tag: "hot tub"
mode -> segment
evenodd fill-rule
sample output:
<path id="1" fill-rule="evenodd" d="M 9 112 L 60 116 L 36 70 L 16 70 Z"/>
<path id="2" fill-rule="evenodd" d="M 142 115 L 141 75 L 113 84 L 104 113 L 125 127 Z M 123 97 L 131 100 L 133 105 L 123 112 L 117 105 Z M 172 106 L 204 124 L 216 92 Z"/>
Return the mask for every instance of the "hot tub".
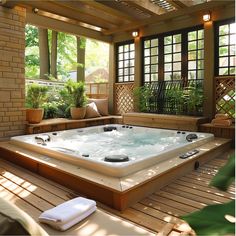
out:
<path id="1" fill-rule="evenodd" d="M 106 175 L 117 177 L 125 176 L 158 163 L 183 154 L 188 151 L 192 150 L 214 138 L 213 134 L 203 133 L 198 133 L 160 129 L 122 125 L 107 125 L 101 126 L 46 133 L 40 134 L 27 135 L 12 137 L 10 141 L 17 145 L 48 156 L 72 163 L 78 167 L 85 168 L 102 173 Z"/>

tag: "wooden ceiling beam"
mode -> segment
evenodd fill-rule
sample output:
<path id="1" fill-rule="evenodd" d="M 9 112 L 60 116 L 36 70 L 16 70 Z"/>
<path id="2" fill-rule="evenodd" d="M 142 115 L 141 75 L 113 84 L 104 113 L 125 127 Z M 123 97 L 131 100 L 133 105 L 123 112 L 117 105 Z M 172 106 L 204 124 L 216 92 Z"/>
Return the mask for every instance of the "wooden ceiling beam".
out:
<path id="1" fill-rule="evenodd" d="M 6 0 L 0 0 L 0 6 L 9 7 L 7 8 L 12 8 L 16 6 L 18 4 L 14 1 Z"/>
<path id="2" fill-rule="evenodd" d="M 127 0 L 123 1 L 126 2 L 130 5 L 135 7 L 151 15 L 152 16 L 159 15 L 167 12 L 167 11 L 157 5 L 150 2 L 151 1 L 143 0 L 135 0 L 129 1 L 131 0 Z"/>
<path id="3" fill-rule="evenodd" d="M 100 32 L 83 27 L 75 23 L 75 21 L 73 22 L 70 21 L 66 22 L 40 15 L 32 13 L 32 12 L 27 10 L 26 19 L 26 23 L 34 25 L 38 27 L 46 28 L 54 30 L 59 32 L 63 32 L 78 36 L 82 36 L 86 37 L 105 42 L 109 43 L 113 41 L 111 36 L 105 36 Z"/>
<path id="4" fill-rule="evenodd" d="M 120 32 L 130 31 L 134 29 L 140 28 L 148 25 L 157 23 L 163 21 L 171 19 L 177 17 L 187 14 L 192 14 L 192 13 L 201 11 L 210 10 L 216 7 L 217 7 L 229 4 L 229 2 L 225 1 L 220 1 L 214 0 L 216 1 L 212 1 L 196 5 L 195 5 L 191 7 L 180 9 L 181 10 L 169 12 L 158 16 L 156 16 L 143 20 L 136 21 L 136 24 L 132 23 L 119 28 L 120 29 L 109 30 L 102 32 L 106 35 L 111 35 Z M 231 3 L 233 2 L 232 0 Z"/>
<path id="5" fill-rule="evenodd" d="M 187 6 L 187 5 L 182 2 L 184 1 L 176 0 L 166 0 L 167 2 L 177 9 L 180 9 L 188 7 Z"/>

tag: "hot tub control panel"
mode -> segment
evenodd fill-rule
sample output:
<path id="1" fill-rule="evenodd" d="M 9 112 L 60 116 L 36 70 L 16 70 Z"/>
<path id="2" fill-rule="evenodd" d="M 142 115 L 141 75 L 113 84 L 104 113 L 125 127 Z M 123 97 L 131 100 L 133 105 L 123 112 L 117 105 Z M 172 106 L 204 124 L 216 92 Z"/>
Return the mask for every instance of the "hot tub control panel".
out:
<path id="1" fill-rule="evenodd" d="M 191 150 L 193 151 L 189 151 L 185 153 L 180 155 L 179 157 L 182 159 L 185 159 L 198 153 L 200 152 L 197 150 Z"/>

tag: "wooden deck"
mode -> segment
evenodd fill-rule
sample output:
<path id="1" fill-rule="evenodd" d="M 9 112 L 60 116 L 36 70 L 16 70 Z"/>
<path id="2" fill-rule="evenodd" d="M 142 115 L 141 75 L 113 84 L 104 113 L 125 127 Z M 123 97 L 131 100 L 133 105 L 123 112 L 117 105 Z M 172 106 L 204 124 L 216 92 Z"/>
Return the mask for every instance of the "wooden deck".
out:
<path id="1" fill-rule="evenodd" d="M 212 160 L 201 167 L 196 171 L 194 171 L 176 180 L 170 184 L 127 209 L 122 213 L 107 207 L 101 204 L 97 204 L 104 209 L 144 227 L 152 231 L 157 232 L 161 235 L 171 235 L 169 236 L 181 235 L 188 230 L 188 226 L 178 217 L 197 210 L 208 204 L 221 203 L 226 202 L 234 198 L 235 189 L 233 185 L 229 188 L 228 192 L 222 192 L 208 185 L 211 179 L 216 173 L 218 169 L 226 163 L 228 156 L 235 150 L 230 150 L 229 152 Z M 56 183 L 44 178 L 4 160 L 0 159 L 0 196 L 13 202 L 23 210 L 30 214 L 36 220 L 40 213 L 65 201 L 74 197 L 78 196 L 78 194 Z"/>

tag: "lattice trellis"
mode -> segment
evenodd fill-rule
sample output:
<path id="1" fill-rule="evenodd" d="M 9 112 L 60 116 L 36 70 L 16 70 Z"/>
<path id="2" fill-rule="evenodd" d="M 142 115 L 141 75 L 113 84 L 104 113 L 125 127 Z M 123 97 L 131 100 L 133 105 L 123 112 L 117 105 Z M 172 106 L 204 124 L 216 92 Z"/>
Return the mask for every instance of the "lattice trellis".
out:
<path id="1" fill-rule="evenodd" d="M 235 118 L 235 78 L 233 77 L 217 77 L 216 80 L 216 88 L 215 92 L 216 94 L 216 113 L 221 113 L 228 114 L 231 118 Z"/>
<path id="2" fill-rule="evenodd" d="M 133 93 L 134 87 L 134 83 L 119 83 L 115 84 L 115 98 L 116 110 L 116 114 L 122 114 L 128 112 L 134 111 L 134 98 Z"/>

